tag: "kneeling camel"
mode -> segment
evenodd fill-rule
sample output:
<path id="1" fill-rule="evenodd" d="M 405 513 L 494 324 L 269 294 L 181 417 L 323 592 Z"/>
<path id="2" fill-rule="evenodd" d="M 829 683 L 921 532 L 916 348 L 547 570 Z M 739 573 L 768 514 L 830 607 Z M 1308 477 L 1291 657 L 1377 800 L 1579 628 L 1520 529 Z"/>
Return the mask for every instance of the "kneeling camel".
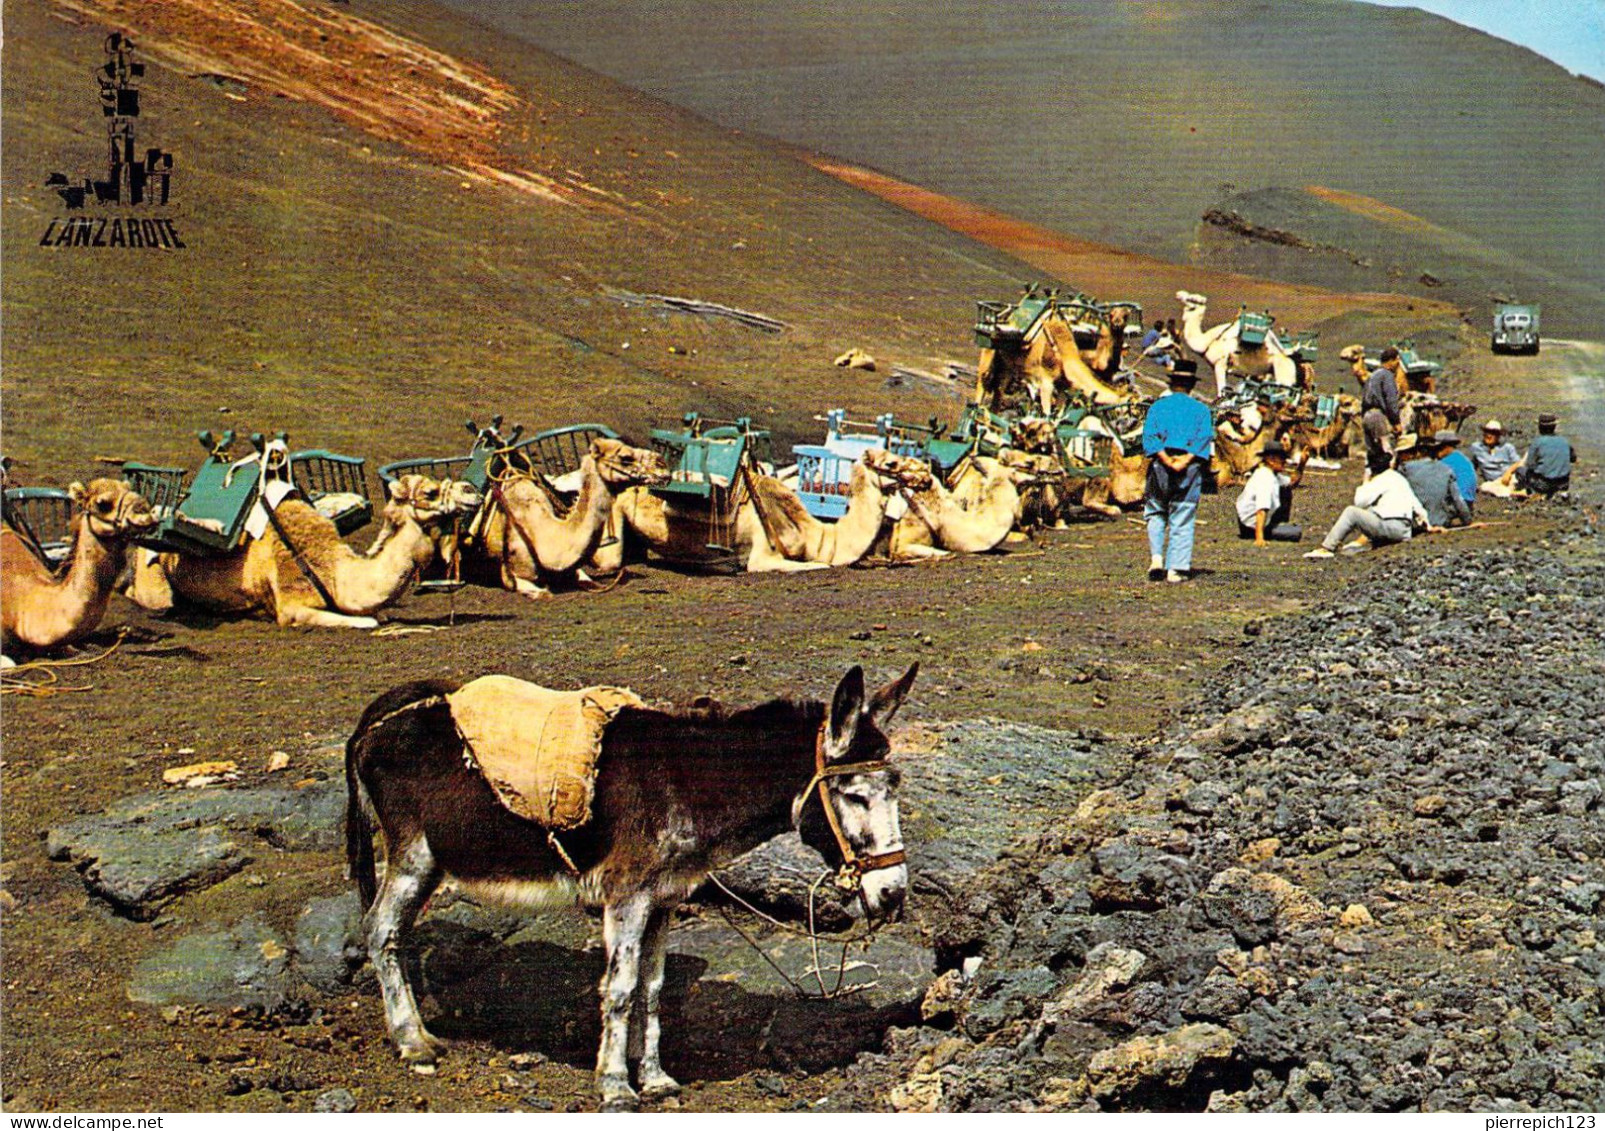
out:
<path id="1" fill-rule="evenodd" d="M 302 561 L 271 527 L 236 551 L 215 558 L 173 553 L 154 554 L 138 564 L 128 596 L 146 608 L 165 612 L 179 598 L 224 611 L 263 614 L 286 626 L 373 628 L 379 623 L 371 614 L 401 598 L 416 574 L 436 556 L 440 524 L 479 505 L 479 494 L 466 484 L 409 474 L 391 483 L 376 554 L 367 558 L 343 543 L 333 522 L 299 499 L 285 499 L 274 512 Z M 304 570 L 314 573 L 336 607 L 330 609 Z"/>
<path id="2" fill-rule="evenodd" d="M 105 613 L 122 567 L 127 544 L 157 522 L 147 501 L 122 480 L 96 478 L 87 486 L 74 482 L 68 490 L 76 511 L 72 520 L 68 570 L 56 577 L 11 526 L 0 527 L 0 640 L 8 650 L 17 645 L 38 651 L 76 644 L 96 629 Z"/>

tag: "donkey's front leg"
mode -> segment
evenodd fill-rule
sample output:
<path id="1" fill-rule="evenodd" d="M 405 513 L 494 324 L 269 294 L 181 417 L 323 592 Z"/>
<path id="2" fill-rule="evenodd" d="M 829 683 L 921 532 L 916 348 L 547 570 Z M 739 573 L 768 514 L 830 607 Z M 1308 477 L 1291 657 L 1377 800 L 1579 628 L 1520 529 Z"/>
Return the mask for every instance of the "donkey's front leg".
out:
<path id="1" fill-rule="evenodd" d="M 664 979 L 667 943 L 674 910 L 672 905 L 655 907 L 651 910 L 643 940 L 643 1049 L 639 1072 L 641 1096 L 652 1100 L 676 1094 L 680 1091 L 680 1084 L 663 1070 L 660 1059 L 660 1027 L 659 1004 Z"/>
<path id="2" fill-rule="evenodd" d="M 619 902 L 606 904 L 603 914 L 603 934 L 607 955 L 607 966 L 600 986 L 602 1030 L 596 1073 L 604 1111 L 635 1110 L 638 1098 L 628 1079 L 628 1045 L 629 1023 L 641 971 L 642 945 L 651 913 L 650 897 L 642 892 Z"/>

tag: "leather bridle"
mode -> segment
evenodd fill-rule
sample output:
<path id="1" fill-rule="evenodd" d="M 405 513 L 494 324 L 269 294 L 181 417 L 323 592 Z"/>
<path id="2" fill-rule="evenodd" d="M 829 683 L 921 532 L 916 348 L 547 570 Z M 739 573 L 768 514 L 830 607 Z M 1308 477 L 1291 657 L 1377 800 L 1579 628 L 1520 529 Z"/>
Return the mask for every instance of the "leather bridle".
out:
<path id="1" fill-rule="evenodd" d="M 827 765 L 825 758 L 825 737 L 828 722 L 821 725 L 815 744 L 815 773 L 801 794 L 796 809 L 798 826 L 809 798 L 817 793 L 821 807 L 843 858 L 833 882 L 842 891 L 856 891 L 868 916 L 869 908 L 862 880 L 867 873 L 903 865 L 906 861 L 906 851 L 901 847 L 887 852 L 860 856 L 853 848 L 842 829 L 829 795 L 828 778 L 888 771 L 892 766 L 886 760 L 878 760 Z"/>

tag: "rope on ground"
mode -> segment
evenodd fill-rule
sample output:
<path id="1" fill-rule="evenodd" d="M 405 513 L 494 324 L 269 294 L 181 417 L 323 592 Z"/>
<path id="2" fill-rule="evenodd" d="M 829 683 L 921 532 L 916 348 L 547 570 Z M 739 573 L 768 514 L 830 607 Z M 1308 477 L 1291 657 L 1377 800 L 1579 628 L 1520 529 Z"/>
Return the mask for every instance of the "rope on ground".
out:
<path id="1" fill-rule="evenodd" d="M 808 990 L 778 965 L 752 936 L 731 917 L 727 908 L 721 905 L 717 908 L 727 924 L 740 935 L 793 990 L 799 997 L 808 998 L 833 999 L 863 992 L 878 985 L 878 980 L 844 986 L 848 970 L 874 965 L 866 962 L 848 963 L 848 949 L 856 942 L 869 942 L 874 930 L 866 930 L 862 935 L 842 940 L 834 987 L 825 986 L 819 946 L 819 936 L 815 927 L 815 901 L 819 885 L 832 875 L 827 869 L 810 885 L 808 905 L 808 930 L 803 931 L 764 912 L 734 892 L 715 875 L 709 873 L 708 880 L 735 903 L 753 915 L 786 934 L 809 938 L 814 965 L 801 973 L 805 977 L 812 975 L 820 988 L 818 994 Z"/>
<path id="2" fill-rule="evenodd" d="M 394 637 L 424 633 L 430 633 L 443 630 L 446 626 L 438 625 L 410 624 L 392 623 L 370 631 L 370 637 Z"/>
<path id="3" fill-rule="evenodd" d="M 0 671 L 0 694 L 17 694 L 39 697 L 94 690 L 92 683 L 81 686 L 62 686 L 57 669 L 89 665 L 105 659 L 121 646 L 129 630 L 124 627 L 119 629 L 113 643 L 98 654 L 62 660 L 34 660 Z"/>

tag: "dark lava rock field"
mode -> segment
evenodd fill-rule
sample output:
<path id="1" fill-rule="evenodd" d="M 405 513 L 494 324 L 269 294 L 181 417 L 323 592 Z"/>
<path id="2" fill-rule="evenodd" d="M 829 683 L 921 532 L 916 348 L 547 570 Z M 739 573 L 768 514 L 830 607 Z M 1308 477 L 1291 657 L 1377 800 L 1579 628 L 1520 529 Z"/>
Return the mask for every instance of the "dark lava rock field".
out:
<path id="1" fill-rule="evenodd" d="M 1605 554 L 1588 526 L 1543 544 L 1390 563 L 1314 613 L 1260 625 L 1240 664 L 1199 689 L 1198 707 L 1134 746 L 1126 769 L 1033 841 L 1019 845 L 961 891 L 937 926 L 938 978 L 922 1003 L 923 1024 L 889 1032 L 883 1052 L 861 1056 L 834 1106 L 907 1110 L 1597 1110 L 1605 1108 L 1605 643 Z"/>

